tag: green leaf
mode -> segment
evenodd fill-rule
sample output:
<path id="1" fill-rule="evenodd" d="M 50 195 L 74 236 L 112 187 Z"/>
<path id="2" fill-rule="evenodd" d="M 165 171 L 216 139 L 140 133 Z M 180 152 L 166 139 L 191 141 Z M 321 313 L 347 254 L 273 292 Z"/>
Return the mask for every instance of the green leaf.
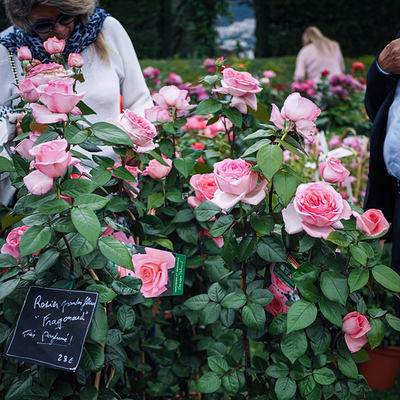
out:
<path id="1" fill-rule="evenodd" d="M 184 305 L 191 310 L 202 310 L 209 302 L 209 296 L 206 294 L 201 294 L 192 297 L 188 299 L 184 302 Z"/>
<path id="2" fill-rule="evenodd" d="M 369 279 L 369 271 L 365 269 L 357 268 L 353 270 L 349 273 L 348 279 L 348 283 L 350 290 L 351 293 L 355 291 L 360 289 L 366 285 Z"/>
<path id="3" fill-rule="evenodd" d="M 196 160 L 191 158 L 186 158 L 184 159 L 180 158 L 176 158 L 173 160 L 173 164 L 178 171 L 186 178 L 191 174 L 193 170 L 196 163 Z"/>
<path id="4" fill-rule="evenodd" d="M 46 271 L 50 268 L 57 262 L 60 255 L 60 253 L 54 249 L 50 249 L 40 255 L 37 263 L 35 267 L 35 271 L 38 275 Z"/>
<path id="5" fill-rule="evenodd" d="M 0 171 L 3 172 L 10 172 L 14 171 L 14 166 L 12 162 L 8 159 L 4 157 L 1 156 L 0 159 Z"/>
<path id="6" fill-rule="evenodd" d="M 250 224 L 251 226 L 258 234 L 267 235 L 271 232 L 274 227 L 274 221 L 272 216 L 270 215 L 261 215 L 254 213 L 250 216 Z"/>
<path id="7" fill-rule="evenodd" d="M 250 292 L 249 299 L 251 303 L 258 304 L 264 306 L 268 304 L 273 300 L 274 296 L 268 289 L 255 289 L 251 293 Z"/>
<path id="8" fill-rule="evenodd" d="M 382 265 L 376 265 L 372 270 L 372 274 L 376 281 L 384 287 L 389 290 L 393 292 L 400 292 L 400 276 L 392 269 L 386 266 Z"/>
<path id="9" fill-rule="evenodd" d="M 287 170 L 285 169 L 281 169 L 275 173 L 274 178 L 273 176 L 274 189 L 277 194 L 282 201 L 283 205 L 286 206 L 288 205 L 296 191 L 298 182 L 296 177 Z"/>
<path id="10" fill-rule="evenodd" d="M 113 168 L 113 172 L 115 176 L 121 179 L 125 180 L 129 182 L 136 182 L 137 180 L 135 176 L 127 169 L 122 166 L 120 166 L 116 168 Z"/>
<path id="11" fill-rule="evenodd" d="M 163 193 L 153 193 L 149 195 L 147 199 L 147 205 L 148 209 L 158 208 L 164 205 L 164 201 L 165 201 Z"/>
<path id="12" fill-rule="evenodd" d="M 83 350 L 82 355 L 79 366 L 85 371 L 91 372 L 95 372 L 100 371 L 104 364 L 104 352 L 100 345 L 92 344 L 86 344 Z"/>
<path id="13" fill-rule="evenodd" d="M 39 206 L 37 211 L 42 214 L 51 214 L 60 213 L 66 210 L 71 207 L 70 206 L 65 200 L 61 199 L 53 199 L 55 200 L 51 200 L 44 203 Z"/>
<path id="14" fill-rule="evenodd" d="M 314 304 L 304 300 L 297 300 L 289 309 L 287 319 L 287 333 L 303 329 L 310 325 L 315 321 L 317 314 L 317 309 Z"/>
<path id="15" fill-rule="evenodd" d="M 260 129 L 248 135 L 243 138 L 243 141 L 253 140 L 261 138 L 268 138 L 266 137 L 270 136 L 271 132 L 266 130 Z M 272 132 L 273 134 L 273 131 Z"/>
<path id="16" fill-rule="evenodd" d="M 360 264 L 365 266 L 367 262 L 367 255 L 363 249 L 361 247 L 353 245 L 350 245 L 350 251 L 353 258 Z"/>
<path id="17" fill-rule="evenodd" d="M 92 386 L 85 386 L 87 387 L 82 387 L 80 391 L 80 395 L 79 396 L 80 400 L 97 400 L 98 398 L 98 392 L 96 388 Z"/>
<path id="18" fill-rule="evenodd" d="M 20 240 L 19 246 L 20 258 L 34 253 L 40 250 L 46 246 L 50 242 L 51 236 L 51 231 L 49 227 L 43 226 L 33 226 L 25 231 Z"/>
<path id="19" fill-rule="evenodd" d="M 223 374 L 229 370 L 229 366 L 227 362 L 223 357 L 215 355 L 208 357 L 208 365 L 211 370 L 218 374 Z"/>
<path id="20" fill-rule="evenodd" d="M 297 388 L 295 381 L 288 377 L 284 378 L 278 378 L 275 384 L 274 391 L 275 389 L 275 393 L 277 396 L 278 400 L 288 400 L 292 399 L 296 392 L 296 388 Z"/>
<path id="21" fill-rule="evenodd" d="M 213 302 L 209 302 L 204 308 L 201 312 L 201 318 L 202 322 L 206 325 L 211 324 L 215 322 L 219 319 L 221 310 L 221 306 L 218 304 Z"/>
<path id="22" fill-rule="evenodd" d="M 235 309 L 240 309 L 246 302 L 246 297 L 244 293 L 240 290 L 237 290 L 225 296 L 221 303 L 222 307 L 226 308 Z"/>
<path id="23" fill-rule="evenodd" d="M 98 166 L 100 167 L 93 168 L 90 172 L 91 175 L 95 182 L 100 186 L 105 185 L 112 177 L 112 172 L 106 168 L 102 166 Z"/>
<path id="24" fill-rule="evenodd" d="M 100 250 L 103 255 L 110 260 L 116 264 L 127 268 L 131 270 L 134 270 L 131 256 L 128 250 L 122 243 L 115 239 L 109 236 L 104 236 L 99 239 L 98 244 Z"/>
<path id="25" fill-rule="evenodd" d="M 250 107 L 248 107 L 248 109 L 253 116 L 258 120 L 262 122 L 269 122 L 270 117 L 270 113 L 268 111 L 267 106 L 261 103 L 258 103 L 257 106 L 257 110 L 255 110 Z"/>
<path id="26" fill-rule="evenodd" d="M 77 178 L 75 179 L 69 179 L 63 182 L 61 186 L 61 190 L 63 194 L 73 198 L 83 194 L 87 194 L 93 192 L 97 187 L 97 183 L 92 181 L 88 179 Z"/>
<path id="27" fill-rule="evenodd" d="M 110 199 L 94 194 L 84 194 L 77 197 L 74 202 L 74 206 L 84 206 L 94 211 L 99 210 L 100 210 L 105 207 L 110 200 Z"/>
<path id="28" fill-rule="evenodd" d="M 283 162 L 283 151 L 279 146 L 275 145 L 266 145 L 260 149 L 257 154 L 257 163 L 265 177 L 270 181 L 273 176 L 280 168 Z"/>
<path id="29" fill-rule="evenodd" d="M 224 326 L 229 327 L 232 325 L 235 319 L 235 311 L 232 309 L 222 309 L 221 312 L 220 316 L 221 322 Z"/>
<path id="30" fill-rule="evenodd" d="M 251 303 L 243 307 L 241 314 L 242 316 L 242 320 L 245 325 L 251 329 L 259 331 L 263 330 L 266 320 L 265 310 L 260 304 Z"/>
<path id="31" fill-rule="evenodd" d="M 221 217 L 217 219 L 217 220 L 212 226 L 208 233 L 210 235 L 216 238 L 224 234 L 224 232 L 228 230 L 234 221 L 234 217 L 231 215 L 222 215 Z"/>
<path id="32" fill-rule="evenodd" d="M 357 379 L 358 375 L 358 369 L 356 364 L 352 358 L 351 356 L 350 356 L 346 358 L 339 356 L 338 357 L 337 361 L 338 363 L 338 367 L 341 373 L 349 378 L 356 379 Z"/>
<path id="33" fill-rule="evenodd" d="M 0 302 L 2 301 L 16 289 L 20 281 L 20 278 L 15 278 L 17 279 L 14 279 L 3 282 L 0 283 Z"/>
<path id="34" fill-rule="evenodd" d="M 282 362 L 278 362 L 270 365 L 266 370 L 266 374 L 274 378 L 283 378 L 288 376 L 289 372 L 289 366 Z"/>
<path id="35" fill-rule="evenodd" d="M 397 317 L 392 314 L 389 314 L 389 313 L 385 315 L 385 318 L 387 322 L 391 327 L 397 331 L 400 331 L 400 318 Z"/>
<path id="36" fill-rule="evenodd" d="M 26 398 L 25 395 L 27 391 L 31 388 L 32 384 L 32 376 L 28 376 L 30 377 L 19 377 L 13 380 L 12 383 L 8 389 L 8 387 L 4 388 L 7 390 L 6 396 L 5 394 L 4 400 L 18 400 Z"/>
<path id="37" fill-rule="evenodd" d="M 68 125 L 64 131 L 64 134 L 65 138 L 69 144 L 79 144 L 85 141 L 88 137 L 88 131 L 86 130 L 80 130 L 76 127 L 72 125 Z"/>
<path id="38" fill-rule="evenodd" d="M 256 152 L 261 148 L 266 145 L 268 145 L 272 142 L 268 139 L 261 139 L 246 149 L 244 153 L 239 157 L 244 158 L 245 158 L 252 154 Z"/>
<path id="39" fill-rule="evenodd" d="M 132 146 L 133 144 L 131 139 L 128 134 L 121 129 L 114 125 L 110 123 L 104 122 L 97 122 L 90 127 L 94 136 L 102 140 L 107 143 L 122 145 Z"/>
<path id="40" fill-rule="evenodd" d="M 210 220 L 213 217 L 220 212 L 221 212 L 221 208 L 211 202 L 207 200 L 204 200 L 194 211 L 194 215 L 197 221 L 201 222 L 205 222 Z"/>
<path id="41" fill-rule="evenodd" d="M 301 264 L 293 274 L 292 277 L 293 281 L 297 284 L 298 283 L 304 283 L 311 284 L 315 282 L 317 280 L 321 270 L 319 267 L 317 267 L 310 263 L 306 262 L 306 263 Z"/>
<path id="42" fill-rule="evenodd" d="M 123 305 L 121 306 L 120 306 L 117 313 L 117 317 L 118 323 L 122 330 L 125 331 L 133 329 L 135 321 L 135 313 L 132 307 L 132 306 L 127 305 Z"/>
<path id="43" fill-rule="evenodd" d="M 224 112 L 226 116 L 232 123 L 232 124 L 238 126 L 236 127 L 241 127 L 242 125 L 243 117 L 241 113 L 235 108 L 234 108 L 228 107 L 230 108 L 225 108 Z"/>
<path id="44" fill-rule="evenodd" d="M 336 379 L 336 376 L 334 372 L 330 369 L 326 367 L 322 368 L 316 369 L 313 370 L 313 376 L 316 382 L 322 385 L 328 385 L 334 383 Z"/>
<path id="45" fill-rule="evenodd" d="M 197 390 L 202 393 L 212 393 L 216 391 L 220 388 L 221 384 L 221 380 L 215 372 L 206 372 L 199 380 L 197 386 Z"/>
<path id="46" fill-rule="evenodd" d="M 299 242 L 300 248 L 299 247 L 299 252 L 304 253 L 310 250 L 314 245 L 316 240 L 312 237 L 306 234 L 306 235 L 301 238 Z"/>
<path id="47" fill-rule="evenodd" d="M 193 214 L 193 210 L 191 209 L 182 209 L 184 210 L 179 210 L 175 215 L 171 222 L 172 223 L 183 223 L 188 222 L 192 220 L 194 216 Z"/>
<path id="48" fill-rule="evenodd" d="M 224 297 L 225 297 L 226 293 L 225 289 L 217 282 L 215 282 L 210 286 L 208 292 L 209 299 L 215 302 L 221 302 Z"/>
<path id="49" fill-rule="evenodd" d="M 94 248 L 82 235 L 77 232 L 76 233 L 72 233 L 67 235 L 67 239 L 69 243 L 71 249 L 72 255 L 75 258 L 91 253 L 94 249 Z M 65 247 L 65 244 L 63 240 L 59 240 L 61 241 L 63 246 Z"/>
<path id="50" fill-rule="evenodd" d="M 352 242 L 352 238 L 344 233 L 344 232 L 337 231 L 333 231 L 328 235 L 327 240 L 341 247 L 348 247 L 351 242 Z"/>
<path id="51" fill-rule="evenodd" d="M 90 326 L 88 334 L 88 338 L 104 347 L 107 339 L 108 328 L 108 324 L 107 315 L 105 310 L 101 304 L 97 304 L 93 320 Z"/>
<path id="52" fill-rule="evenodd" d="M 281 349 L 283 354 L 290 360 L 292 364 L 307 351 L 308 344 L 306 336 L 303 330 L 299 331 L 292 332 L 284 336 L 281 341 Z"/>
<path id="53" fill-rule="evenodd" d="M 287 322 L 287 314 L 282 313 L 282 314 L 277 315 L 272 321 L 269 327 L 269 332 L 273 335 L 281 335 L 285 333 L 286 332 Z"/>
<path id="54" fill-rule="evenodd" d="M 371 349 L 373 349 L 380 345 L 381 342 L 384 337 L 385 333 L 385 327 L 383 322 L 379 319 L 370 319 L 369 321 L 371 328 L 367 333 L 367 335 L 368 341 L 371 347 Z"/>
<path id="55" fill-rule="evenodd" d="M 334 302 L 332 302 L 326 299 L 320 299 L 319 304 L 320 310 L 323 315 L 328 321 L 341 328 L 342 326 L 342 316 L 344 315 L 342 306 Z"/>
<path id="56" fill-rule="evenodd" d="M 304 398 L 312 393 L 316 386 L 316 384 L 314 379 L 311 374 L 305 378 L 301 380 L 298 383 L 300 395 Z"/>
<path id="57" fill-rule="evenodd" d="M 202 115 L 213 114 L 217 112 L 222 109 L 222 104 L 216 100 L 212 98 L 208 98 L 200 102 L 198 106 L 197 105 L 196 114 L 198 115 Z"/>
<path id="58" fill-rule="evenodd" d="M 161 139 L 159 143 L 160 152 L 168 158 L 172 158 L 172 157 L 174 153 L 174 146 L 173 142 L 169 139 Z"/>
<path id="59" fill-rule="evenodd" d="M 321 289 L 325 296 L 330 300 L 345 305 L 347 301 L 349 290 L 346 277 L 338 273 L 331 271 L 325 271 L 321 273 L 320 284 L 321 282 Z"/>
<path id="60" fill-rule="evenodd" d="M 124 277 L 117 281 L 117 280 L 113 281 L 111 285 L 112 289 L 118 294 L 122 296 L 131 296 L 138 293 L 142 284 L 142 283 L 141 279 L 130 276 L 126 276 Z"/>
<path id="61" fill-rule="evenodd" d="M 123 199 L 119 197 L 113 197 L 107 205 L 107 209 L 113 212 L 121 212 L 127 209 L 128 207 L 128 201 L 127 199 Z"/>
<path id="62" fill-rule="evenodd" d="M 87 239 L 92 246 L 95 247 L 97 246 L 97 241 L 101 232 L 101 227 L 98 218 L 94 212 L 90 209 L 83 206 L 81 207 L 74 207 L 71 212 L 71 218 L 74 225 L 78 232 Z"/>
<path id="63" fill-rule="evenodd" d="M 193 225 L 178 226 L 177 229 L 178 236 L 184 241 L 191 244 L 197 245 L 198 241 L 198 231 L 196 225 L 192 224 Z"/>
<path id="64" fill-rule="evenodd" d="M 112 301 L 115 297 L 116 299 L 117 295 L 114 291 L 107 287 L 103 285 L 99 284 L 93 284 L 88 286 L 85 290 L 91 291 L 95 291 L 99 293 L 99 303 L 106 303 Z"/>
<path id="65" fill-rule="evenodd" d="M 33 146 L 36 146 L 42 143 L 50 141 L 55 140 L 58 138 L 58 133 L 54 131 L 49 130 L 45 130 L 47 131 L 42 132 L 35 142 L 34 142 Z"/>
<path id="66" fill-rule="evenodd" d="M 0 254 L 0 268 L 2 269 L 14 267 L 18 265 L 19 263 L 19 261 L 15 258 L 12 256 L 8 254 Z"/>
<path id="67" fill-rule="evenodd" d="M 267 237 L 263 237 L 258 243 L 257 252 L 260 257 L 266 261 L 271 262 L 286 262 L 286 251 L 284 246 L 280 238 L 275 236 L 271 236 Z"/>
<path id="68" fill-rule="evenodd" d="M 222 378 L 222 385 L 224 389 L 229 396 L 235 396 L 238 391 L 240 387 L 240 383 L 241 377 L 238 372 L 234 370 L 235 371 L 231 371 L 228 375 L 224 375 Z"/>

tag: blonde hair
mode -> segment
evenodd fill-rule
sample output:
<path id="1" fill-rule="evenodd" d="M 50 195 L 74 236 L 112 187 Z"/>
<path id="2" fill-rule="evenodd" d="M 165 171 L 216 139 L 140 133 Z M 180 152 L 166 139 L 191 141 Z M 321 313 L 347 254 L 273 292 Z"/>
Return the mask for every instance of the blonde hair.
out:
<path id="1" fill-rule="evenodd" d="M 57 8 L 60 12 L 78 16 L 78 21 L 85 25 L 90 15 L 95 11 L 97 0 L 66 0 L 62 1 L 58 0 L 4 0 L 6 12 L 8 17 L 13 24 L 30 33 L 31 29 L 27 23 L 25 18 L 29 16 L 33 8 L 40 5 L 45 5 Z M 97 52 L 102 59 L 109 61 L 108 47 L 105 41 L 102 30 L 93 44 Z"/>
<path id="2" fill-rule="evenodd" d="M 302 36 L 302 41 L 304 46 L 310 44 L 314 44 L 317 49 L 320 53 L 328 54 L 332 54 L 339 47 L 338 43 L 324 36 L 318 28 L 314 26 L 309 26 L 304 32 Z"/>

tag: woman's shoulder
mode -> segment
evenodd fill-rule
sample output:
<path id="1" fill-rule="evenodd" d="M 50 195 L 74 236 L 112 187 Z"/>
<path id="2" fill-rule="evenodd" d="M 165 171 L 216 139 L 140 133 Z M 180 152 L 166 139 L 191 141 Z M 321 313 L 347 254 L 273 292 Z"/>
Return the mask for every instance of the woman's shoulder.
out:
<path id="1" fill-rule="evenodd" d="M 119 21 L 115 18 L 111 16 L 107 16 L 104 21 L 102 30 L 104 34 L 118 35 L 121 31 L 125 32 L 125 30 Z"/>

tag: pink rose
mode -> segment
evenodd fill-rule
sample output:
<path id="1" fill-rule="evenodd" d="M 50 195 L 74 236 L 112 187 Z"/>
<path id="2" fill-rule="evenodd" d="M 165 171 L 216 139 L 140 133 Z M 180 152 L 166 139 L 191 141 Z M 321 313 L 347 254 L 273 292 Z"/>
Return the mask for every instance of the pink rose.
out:
<path id="1" fill-rule="evenodd" d="M 196 116 L 188 117 L 187 120 L 186 124 L 181 128 L 186 130 L 187 131 L 194 131 L 203 130 L 207 128 L 207 120 L 201 116 L 195 115 Z"/>
<path id="2" fill-rule="evenodd" d="M 288 299 L 286 297 L 275 285 L 271 284 L 268 288 L 269 291 L 274 295 L 274 299 L 268 305 L 264 306 L 264 309 L 275 317 L 280 314 L 283 313 L 287 313 L 289 310 L 289 306 L 285 305 Z"/>
<path id="3" fill-rule="evenodd" d="M 70 164 L 74 164 L 80 160 L 73 159 L 71 153 L 67 151 L 68 143 L 64 138 L 42 143 L 34 147 L 30 150 L 30 154 L 35 157 L 34 166 L 44 174 L 51 178 L 60 177 L 65 171 Z"/>
<path id="4" fill-rule="evenodd" d="M 303 184 L 298 186 L 294 200 L 282 211 L 286 231 L 290 234 L 297 233 L 304 230 L 312 237 L 321 237 L 325 239 L 335 229 L 343 229 L 340 219 L 349 219 L 351 215 L 351 209 L 347 201 L 328 184 L 323 182 Z"/>
<path id="5" fill-rule="evenodd" d="M 219 248 L 222 248 L 224 245 L 224 240 L 223 236 L 220 236 L 215 238 L 208 233 L 210 231 L 205 229 L 202 233 L 200 231 L 199 234 L 199 238 L 203 235 L 209 237 L 216 243 Z"/>
<path id="6" fill-rule="evenodd" d="M 71 67 L 80 68 L 82 67 L 84 63 L 83 56 L 79 53 L 70 53 L 68 57 L 68 65 Z"/>
<path id="7" fill-rule="evenodd" d="M 177 74 L 173 72 L 171 73 L 170 73 L 168 78 L 165 82 L 166 84 L 175 85 L 181 85 L 183 82 L 183 80 L 180 75 Z"/>
<path id="8" fill-rule="evenodd" d="M 19 243 L 21 238 L 25 231 L 29 229 L 29 226 L 24 225 L 24 226 L 17 227 L 11 230 L 11 232 L 7 235 L 6 242 L 2 247 L 1 250 L 1 254 L 8 254 L 15 258 L 15 259 L 19 259 Z"/>
<path id="9" fill-rule="evenodd" d="M 342 144 L 340 140 L 340 137 L 337 135 L 332 135 L 331 139 L 329 143 L 329 146 L 332 147 L 340 147 Z"/>
<path id="10" fill-rule="evenodd" d="M 356 219 L 356 225 L 357 229 L 364 233 L 368 236 L 376 236 L 381 234 L 385 232 L 389 229 L 389 224 L 383 214 L 381 210 L 377 209 L 369 209 L 361 215 L 354 211 L 352 212 Z"/>
<path id="11" fill-rule="evenodd" d="M 232 122 L 228 119 L 224 117 L 220 117 L 219 120 L 214 123 L 207 126 L 206 125 L 205 136 L 212 138 L 218 136 L 218 133 L 221 132 L 225 134 L 229 132 L 233 126 Z"/>
<path id="12" fill-rule="evenodd" d="M 35 102 L 40 99 L 40 94 L 31 79 L 27 78 L 20 81 L 18 87 L 16 91 L 21 97 L 24 100 L 30 103 Z"/>
<path id="13" fill-rule="evenodd" d="M 123 243 L 135 244 L 133 237 L 131 236 L 130 235 L 129 239 L 123 231 L 114 231 L 114 229 L 109 226 L 108 225 L 106 229 L 101 236 L 102 237 L 106 236 L 110 236 L 114 238 Z"/>
<path id="14" fill-rule="evenodd" d="M 195 190 L 195 196 L 188 197 L 188 204 L 195 208 L 199 206 L 203 201 L 208 200 L 212 200 L 216 191 L 218 187 L 216 183 L 214 174 L 197 174 L 192 176 L 190 180 L 190 184 Z"/>
<path id="15" fill-rule="evenodd" d="M 62 53 L 65 47 L 65 40 L 61 39 L 56 39 L 58 38 L 54 36 L 54 37 L 47 39 L 43 44 L 46 50 L 49 54 L 57 54 Z"/>
<path id="16" fill-rule="evenodd" d="M 15 151 L 23 157 L 31 160 L 35 158 L 28 152 L 32 149 L 33 145 L 39 136 L 40 136 L 41 132 L 37 131 L 34 132 L 29 132 L 29 139 L 24 139 L 18 143 L 16 147 L 15 148 L 11 148 L 12 151 Z"/>
<path id="17" fill-rule="evenodd" d="M 144 153 L 152 150 L 156 148 L 155 143 L 154 145 L 153 140 L 157 133 L 155 126 L 150 122 L 146 119 L 126 108 L 120 116 L 119 121 L 110 121 L 121 128 L 129 135 L 135 147 L 136 152 L 140 153 Z"/>
<path id="18" fill-rule="evenodd" d="M 272 104 L 272 109 L 270 119 L 279 129 L 283 129 L 285 120 L 289 120 L 293 122 L 298 133 L 306 139 L 312 141 L 316 132 L 318 131 L 314 123 L 314 122 L 321 112 L 321 111 L 313 102 L 306 98 L 302 97 L 299 93 L 296 92 L 289 95 L 285 101 L 281 111 L 277 108 L 276 104 Z"/>
<path id="19" fill-rule="evenodd" d="M 343 326 L 342 328 L 345 333 L 345 340 L 348 347 L 351 352 L 356 352 L 360 350 L 368 341 L 366 334 L 371 328 L 367 318 L 363 315 L 355 311 L 346 315 L 343 319 Z"/>
<path id="20" fill-rule="evenodd" d="M 158 105 L 165 109 L 169 109 L 171 108 L 177 111 L 178 116 L 182 116 L 187 114 L 189 110 L 197 106 L 194 105 L 190 105 L 188 101 L 190 99 L 188 95 L 188 91 L 179 89 L 175 86 L 163 86 L 159 91 L 159 92 L 154 94 L 153 98 L 157 105 Z"/>
<path id="21" fill-rule="evenodd" d="M 136 254 L 132 255 L 132 259 L 134 267 L 134 272 L 133 276 L 142 279 L 142 286 L 140 290 L 144 297 L 156 297 L 167 290 L 168 276 L 168 270 L 175 267 L 175 256 L 170 252 L 149 248 L 145 247 L 146 254 Z"/>
<path id="22" fill-rule="evenodd" d="M 225 159 L 214 164 L 214 175 L 218 188 L 215 193 L 212 202 L 222 208 L 227 209 L 232 207 L 240 201 L 250 204 L 255 205 L 261 202 L 265 197 L 265 189 L 268 181 L 264 180 L 257 186 L 259 174 L 249 169 L 253 165 L 241 159 L 231 160 L 233 159 Z"/>
<path id="23" fill-rule="evenodd" d="M 160 74 L 160 73 L 159 69 L 157 69 L 151 66 L 147 66 L 143 71 L 143 74 L 144 78 L 154 78 Z"/>
<path id="24" fill-rule="evenodd" d="M 63 121 L 67 121 L 68 117 L 68 115 L 64 113 L 55 113 L 51 112 L 48 108 L 40 104 L 34 103 L 30 103 L 30 107 L 32 111 L 32 114 L 37 123 L 44 124 L 50 124 Z"/>
<path id="25" fill-rule="evenodd" d="M 251 107 L 252 109 L 257 110 L 257 104 L 256 93 L 259 93 L 263 89 L 259 86 L 260 82 L 249 73 L 237 71 L 232 68 L 225 68 L 222 73 L 223 75 L 221 82 L 222 87 L 213 89 L 213 92 L 224 94 L 229 94 L 233 96 L 231 103 L 231 107 L 235 107 L 242 113 L 247 113 L 247 106 Z"/>
<path id="26" fill-rule="evenodd" d="M 23 181 L 28 191 L 33 194 L 38 195 L 42 195 L 49 192 L 53 186 L 53 178 L 48 176 L 44 174 L 38 170 L 34 170 L 24 177 Z"/>
<path id="27" fill-rule="evenodd" d="M 143 176 L 147 176 L 147 175 L 154 179 L 161 179 L 167 176 L 171 170 L 172 168 L 172 160 L 168 159 L 169 158 L 164 158 L 164 160 L 168 165 L 169 166 L 165 165 L 162 164 L 158 161 L 154 159 L 150 160 L 149 164 L 145 169 L 143 172 Z"/>
<path id="28" fill-rule="evenodd" d="M 149 121 L 153 123 L 156 122 L 163 123 L 168 122 L 172 122 L 173 120 L 172 116 L 168 110 L 162 107 L 158 106 L 154 106 L 152 107 L 144 110 L 145 114 L 145 118 Z"/>
<path id="29" fill-rule="evenodd" d="M 264 72 L 263 70 L 263 75 L 265 78 L 269 78 L 270 79 L 276 77 L 276 73 L 274 71 L 270 70 L 265 70 Z"/>
<path id="30" fill-rule="evenodd" d="M 203 67 L 206 69 L 212 68 L 214 67 L 215 69 L 216 64 L 215 59 L 211 58 L 206 58 L 203 63 Z"/>
<path id="31" fill-rule="evenodd" d="M 17 56 L 19 61 L 30 61 L 32 58 L 32 54 L 28 46 L 23 46 L 17 49 Z"/>
<path id="32" fill-rule="evenodd" d="M 69 70 L 65 70 L 63 66 L 57 63 L 50 63 L 46 64 L 39 64 L 30 69 L 27 74 L 27 78 L 30 78 L 35 85 L 38 86 L 46 84 L 52 80 L 59 78 L 69 77 L 73 75 L 73 71 Z"/>
<path id="33" fill-rule="evenodd" d="M 74 87 L 75 80 L 71 78 L 64 78 L 60 79 L 51 80 L 47 85 L 38 87 L 38 90 L 41 95 L 40 100 L 51 112 L 56 113 L 70 113 L 81 99 L 82 99 L 85 93 L 78 94 L 74 92 L 73 85 Z"/>
<path id="34" fill-rule="evenodd" d="M 325 162 L 321 162 L 319 165 L 319 170 L 322 177 L 326 182 L 333 183 L 341 182 L 345 180 L 351 173 L 342 165 L 340 160 L 336 158 L 332 157 Z"/>
<path id="35" fill-rule="evenodd" d="M 140 191 L 139 183 L 137 179 L 139 173 L 141 173 L 141 170 L 137 167 L 126 165 L 123 167 L 128 170 L 136 179 L 136 181 L 124 181 L 124 187 L 125 189 L 131 197 L 135 198 L 137 197 L 137 193 L 141 192 Z M 108 168 L 109 170 L 113 172 L 113 176 L 116 176 L 112 170 L 122 166 L 122 164 L 120 163 L 115 163 L 113 167 L 114 168 Z M 135 191 L 131 190 L 133 188 Z M 125 185 L 128 184 L 129 186 Z"/>

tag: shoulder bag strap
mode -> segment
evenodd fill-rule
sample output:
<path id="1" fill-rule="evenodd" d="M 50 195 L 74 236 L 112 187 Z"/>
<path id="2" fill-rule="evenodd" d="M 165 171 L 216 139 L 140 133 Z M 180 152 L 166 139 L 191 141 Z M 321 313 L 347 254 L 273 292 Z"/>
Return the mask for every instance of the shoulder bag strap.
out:
<path id="1" fill-rule="evenodd" d="M 9 49 L 8 54 L 9 52 L 9 57 L 12 70 L 15 82 L 15 83 L 18 87 L 19 81 L 17 71 L 13 55 L 13 54 Z"/>

